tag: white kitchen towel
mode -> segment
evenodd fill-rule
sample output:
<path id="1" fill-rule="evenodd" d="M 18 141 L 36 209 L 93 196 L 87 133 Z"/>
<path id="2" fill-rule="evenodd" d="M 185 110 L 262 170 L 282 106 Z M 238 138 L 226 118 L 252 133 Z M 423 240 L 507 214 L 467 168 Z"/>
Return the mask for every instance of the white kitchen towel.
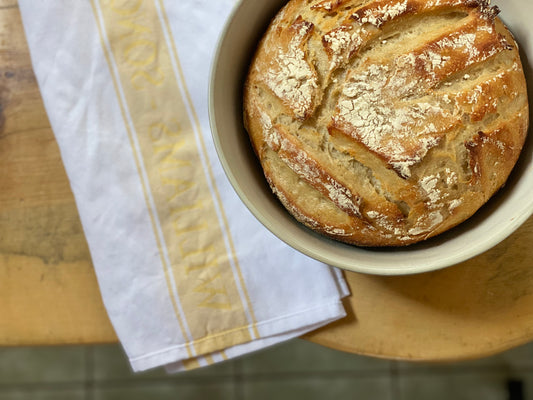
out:
<path id="1" fill-rule="evenodd" d="M 347 287 L 339 271 L 302 255 L 285 245 L 260 225 L 242 204 L 229 184 L 217 159 L 208 126 L 207 93 L 209 69 L 218 37 L 235 0 L 19 0 L 34 69 L 76 201 L 107 312 L 134 370 L 139 371 L 163 365 L 173 371 L 203 366 L 252 351 L 302 334 L 344 316 L 341 298 L 347 294 Z"/>

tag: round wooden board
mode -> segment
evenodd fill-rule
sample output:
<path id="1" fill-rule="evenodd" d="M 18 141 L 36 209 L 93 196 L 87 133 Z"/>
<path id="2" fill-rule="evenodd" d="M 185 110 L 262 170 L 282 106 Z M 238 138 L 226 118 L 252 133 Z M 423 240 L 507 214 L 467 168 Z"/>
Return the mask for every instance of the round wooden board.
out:
<path id="1" fill-rule="evenodd" d="M 355 353 L 394 359 L 429 361 L 447 361 L 477 358 L 494 354 L 533 340 L 533 265 L 531 261 L 533 236 L 533 218 L 531 218 L 510 237 L 489 251 L 466 262 L 441 270 L 423 274 L 395 277 L 365 275 L 349 272 L 345 274 L 352 294 L 345 301 L 348 312 L 347 317 L 305 336 L 309 340 L 332 348 Z"/>

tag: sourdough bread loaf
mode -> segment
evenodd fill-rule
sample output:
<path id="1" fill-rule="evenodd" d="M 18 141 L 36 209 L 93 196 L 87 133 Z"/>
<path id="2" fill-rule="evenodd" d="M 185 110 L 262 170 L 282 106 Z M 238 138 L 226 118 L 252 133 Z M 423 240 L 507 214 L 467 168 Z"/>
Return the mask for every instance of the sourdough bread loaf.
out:
<path id="1" fill-rule="evenodd" d="M 497 15 L 499 10 L 484 0 L 290 0 L 273 20 L 259 45 L 250 67 L 244 90 L 244 121 L 252 143 L 273 192 L 296 219 L 316 231 L 343 242 L 364 246 L 400 246 L 415 243 L 443 232 L 469 218 L 504 184 L 517 160 L 526 137 L 529 113 L 525 79 L 516 43 Z"/>

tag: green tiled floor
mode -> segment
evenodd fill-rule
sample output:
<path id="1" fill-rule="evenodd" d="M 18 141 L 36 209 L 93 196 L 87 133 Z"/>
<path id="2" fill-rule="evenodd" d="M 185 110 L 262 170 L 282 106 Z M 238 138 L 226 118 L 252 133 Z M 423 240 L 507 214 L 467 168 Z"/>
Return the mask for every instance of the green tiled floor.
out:
<path id="1" fill-rule="evenodd" d="M 512 400 L 533 399 L 533 343 L 490 358 L 460 363 L 444 364 L 426 364 L 381 360 L 339 352 L 297 339 L 253 354 L 203 369 L 169 376 L 161 369 L 133 375 L 121 348 L 116 345 L 34 348 L 0 348 L 0 400 L 110 400 L 171 399 L 188 400 L 205 399 L 236 400 L 289 399 L 294 400 L 339 399 L 406 400 L 430 399 L 479 400 Z M 523 386 L 524 397 L 510 396 L 508 386 L 510 379 Z"/>
<path id="2" fill-rule="evenodd" d="M 31 384 L 35 383 L 44 384 L 54 384 L 61 383 L 80 382 L 84 380 L 87 374 L 86 365 L 86 350 L 82 348 L 66 347 L 42 347 L 38 348 L 6 348 L 0 350 L 0 385 Z"/>

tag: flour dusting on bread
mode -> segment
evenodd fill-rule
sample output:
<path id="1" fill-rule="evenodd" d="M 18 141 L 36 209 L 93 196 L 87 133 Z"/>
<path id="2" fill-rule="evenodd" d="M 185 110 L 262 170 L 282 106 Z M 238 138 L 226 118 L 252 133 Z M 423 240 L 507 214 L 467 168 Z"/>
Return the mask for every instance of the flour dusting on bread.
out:
<path id="1" fill-rule="evenodd" d="M 517 46 L 512 36 L 497 16 L 499 11 L 486 0 L 291 0 L 273 20 L 257 49 L 245 84 L 244 103 L 245 125 L 268 182 L 276 196 L 295 218 L 317 232 L 347 243 L 364 246 L 402 246 L 418 242 L 446 231 L 469 218 L 504 185 L 521 151 L 529 124 L 526 86 Z"/>

